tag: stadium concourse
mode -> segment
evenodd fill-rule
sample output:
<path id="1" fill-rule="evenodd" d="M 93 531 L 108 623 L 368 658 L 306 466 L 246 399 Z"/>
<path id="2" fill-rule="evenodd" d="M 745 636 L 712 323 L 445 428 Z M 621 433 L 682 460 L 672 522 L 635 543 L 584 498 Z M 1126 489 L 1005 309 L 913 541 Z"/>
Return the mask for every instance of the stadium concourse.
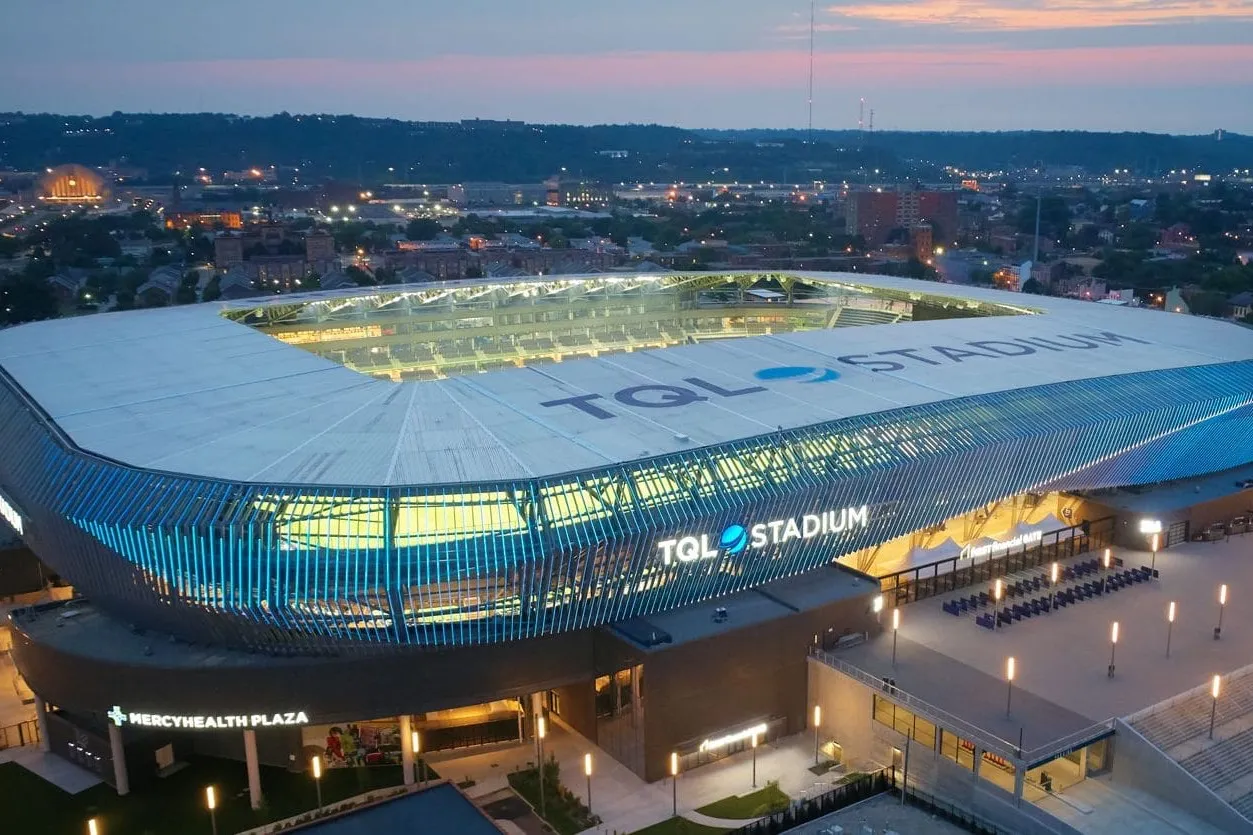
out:
<path id="1" fill-rule="evenodd" d="M 1106 547 L 1169 562 L 1230 496 L 1146 512 L 1114 494 L 1160 483 L 1220 479 L 1253 462 L 1253 331 L 1214 319 L 855 273 L 718 273 L 568 276 L 370 288 L 118 313 L 30 324 L 0 332 L 0 515 L 47 568 L 73 586 L 73 600 L 13 613 L 13 661 L 34 694 L 44 744 L 87 765 L 123 792 L 183 750 L 288 766 L 318 752 L 333 768 L 412 760 L 414 730 L 426 752 L 531 744 L 542 718 L 554 717 L 647 782 L 667 776 L 673 758 L 685 772 L 812 729 L 817 687 L 830 717 L 858 717 L 868 759 L 893 756 L 887 738 L 913 713 L 895 690 L 961 689 L 957 669 L 989 677 L 978 665 L 908 636 L 917 610 L 988 656 L 1043 624 L 1071 622 L 1167 585 L 1132 562 L 1096 594 L 1093 564 Z M 1107 743 L 1114 701 L 1050 693 L 1045 661 L 1101 646 L 1086 630 L 1080 646 L 1023 646 L 1021 710 L 1041 709 L 1016 745 L 1005 727 L 950 734 L 931 718 L 931 747 L 960 767 L 982 748 L 1011 779 L 1007 798 L 1029 794 L 1037 778 L 1023 750 L 1068 758 L 1050 739 L 1081 736 L 1104 721 L 1103 739 L 1072 739 L 1085 753 L 1037 780 L 1039 792 L 1122 760 Z M 896 606 L 906 606 L 899 688 L 843 657 L 879 665 Z M 1075 603 L 1043 613 L 1038 578 L 1053 560 L 1066 563 Z M 1014 599 L 994 608 L 976 594 L 998 578 L 1013 583 Z M 1099 692 L 1111 699 L 1134 679 L 1131 655 Z M 859 746 L 856 735 L 824 745 L 830 757 Z M 834 675 L 850 682 L 844 690 L 819 687 Z"/>

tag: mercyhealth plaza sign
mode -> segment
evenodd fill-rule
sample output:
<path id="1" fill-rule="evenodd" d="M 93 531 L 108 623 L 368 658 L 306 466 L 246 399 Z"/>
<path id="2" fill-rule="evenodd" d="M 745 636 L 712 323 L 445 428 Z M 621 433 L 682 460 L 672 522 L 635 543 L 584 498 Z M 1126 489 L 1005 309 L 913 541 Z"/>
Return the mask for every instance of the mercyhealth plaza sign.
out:
<path id="1" fill-rule="evenodd" d="M 716 545 L 711 543 L 709 534 L 692 535 L 659 541 L 655 545 L 664 565 L 670 565 L 676 561 L 684 563 L 705 559 L 714 559 L 723 554 L 736 555 L 749 548 L 757 550 L 770 545 L 780 545 L 795 540 L 807 540 L 836 534 L 867 526 L 869 519 L 869 506 L 863 505 L 759 523 L 749 526 L 733 524 L 725 528 L 718 538 Z"/>
<path id="2" fill-rule="evenodd" d="M 143 727 L 153 727 L 188 730 L 211 729 L 252 729 L 274 727 L 290 727 L 309 724 L 309 718 L 304 711 L 280 713 L 228 715 L 175 715 L 129 712 L 125 712 L 118 706 L 114 706 L 105 716 L 119 727 L 127 724 Z"/>

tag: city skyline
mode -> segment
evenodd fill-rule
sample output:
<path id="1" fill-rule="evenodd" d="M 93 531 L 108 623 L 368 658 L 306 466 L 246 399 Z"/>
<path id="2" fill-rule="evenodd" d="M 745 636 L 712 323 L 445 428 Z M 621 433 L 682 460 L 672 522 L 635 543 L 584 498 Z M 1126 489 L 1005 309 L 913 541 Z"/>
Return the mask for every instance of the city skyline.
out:
<path id="1" fill-rule="evenodd" d="M 29 33 L 10 44 L 7 66 L 0 74 L 0 110 L 101 115 L 113 112 L 339 113 L 421 120 L 508 118 L 540 123 L 663 123 L 695 128 L 806 126 L 810 5 L 802 1 L 767 5 L 744 0 L 692 0 L 681 5 L 649 0 L 604 9 L 568 0 L 552 0 L 539 9 L 489 0 L 437 7 L 430 3 L 377 0 L 368 7 L 325 2 L 246 4 L 231 0 L 208 7 L 173 7 L 148 0 L 123 0 L 104 6 L 14 0 L 6 11 L 11 30 Z M 1253 0 L 1064 0 L 875 0 L 828 2 L 816 8 L 814 126 L 821 129 L 855 129 L 862 97 L 879 130 L 1065 129 L 1134 130 L 1200 134 L 1219 129 L 1253 134 L 1253 75 Z M 67 22 L 93 36 L 58 51 Z"/>

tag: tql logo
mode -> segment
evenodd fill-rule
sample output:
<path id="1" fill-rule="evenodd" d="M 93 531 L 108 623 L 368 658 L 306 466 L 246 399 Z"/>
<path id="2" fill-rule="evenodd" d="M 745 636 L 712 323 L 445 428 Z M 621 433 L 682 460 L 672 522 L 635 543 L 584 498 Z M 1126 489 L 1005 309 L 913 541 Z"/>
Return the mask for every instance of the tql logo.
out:
<path id="1" fill-rule="evenodd" d="M 757 523 L 747 527 L 740 524 L 728 525 L 719 536 L 716 547 L 711 544 L 711 537 L 707 534 L 686 536 L 659 541 L 656 546 L 664 565 L 669 565 L 673 562 L 691 562 L 704 559 L 715 559 L 722 554 L 737 555 L 750 548 L 755 550 L 796 540 L 807 540 L 841 533 L 866 526 L 869 520 L 869 506 L 864 505 Z"/>
<path id="2" fill-rule="evenodd" d="M 758 385 L 735 389 L 728 389 L 698 377 L 687 377 L 682 380 L 689 386 L 658 384 L 634 386 L 617 391 L 612 395 L 613 399 L 624 405 L 639 408 L 672 408 L 710 400 L 710 395 L 731 398 L 765 392 L 768 388 Z M 833 369 L 804 366 L 786 366 L 762 369 L 754 373 L 754 377 L 762 382 L 793 381 L 804 383 L 821 383 L 837 380 L 841 374 Z M 571 406 L 600 420 L 615 418 L 615 413 L 592 401 L 605 400 L 602 395 L 593 393 L 539 403 L 544 407 Z"/>

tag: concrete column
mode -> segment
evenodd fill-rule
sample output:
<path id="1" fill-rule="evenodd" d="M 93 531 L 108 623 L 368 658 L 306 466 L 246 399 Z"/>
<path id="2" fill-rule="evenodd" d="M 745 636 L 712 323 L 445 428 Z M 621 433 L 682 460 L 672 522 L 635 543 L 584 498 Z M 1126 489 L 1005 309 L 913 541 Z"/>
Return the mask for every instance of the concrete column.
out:
<path id="1" fill-rule="evenodd" d="M 518 727 L 518 743 L 524 742 L 526 738 L 525 723 L 524 719 L 525 713 L 525 707 L 521 698 L 518 698 L 518 705 L 517 721 Z"/>
<path id="2" fill-rule="evenodd" d="M 114 722 L 109 722 L 107 726 L 114 772 L 116 790 L 119 796 L 126 796 L 129 792 L 129 782 L 124 749 L 120 728 Z"/>
<path id="3" fill-rule="evenodd" d="M 402 771 L 403 783 L 406 787 L 414 783 L 414 769 L 415 761 L 412 743 L 412 724 L 410 715 L 406 714 L 400 717 L 400 728 L 402 759 Z"/>
<path id="4" fill-rule="evenodd" d="M 1016 800 L 1016 805 L 1021 805 L 1021 801 L 1024 793 L 1026 771 L 1024 762 L 1020 761 L 1015 764 L 1014 796 Z"/>
<path id="5" fill-rule="evenodd" d="M 1088 747 L 1085 746 L 1079 750 L 1079 774 L 1081 780 L 1086 779 L 1088 775 Z"/>
<path id="6" fill-rule="evenodd" d="M 632 668 L 631 685 L 631 693 L 633 724 L 637 724 L 642 721 L 642 699 L 641 678 L 643 665 L 637 665 Z"/>
<path id="7" fill-rule="evenodd" d="M 248 779 L 250 805 L 253 810 L 261 809 L 262 795 L 255 730 L 248 729 L 243 731 L 246 764 Z"/>
<path id="8" fill-rule="evenodd" d="M 36 695 L 34 701 L 36 716 L 36 723 L 39 736 L 39 747 L 42 752 L 51 752 L 51 745 L 47 715 L 47 709 L 45 701 L 40 696 Z"/>
<path id="9" fill-rule="evenodd" d="M 973 771 L 974 776 L 978 778 L 980 774 L 981 765 L 983 757 L 983 750 L 976 746 L 974 750 Z"/>

